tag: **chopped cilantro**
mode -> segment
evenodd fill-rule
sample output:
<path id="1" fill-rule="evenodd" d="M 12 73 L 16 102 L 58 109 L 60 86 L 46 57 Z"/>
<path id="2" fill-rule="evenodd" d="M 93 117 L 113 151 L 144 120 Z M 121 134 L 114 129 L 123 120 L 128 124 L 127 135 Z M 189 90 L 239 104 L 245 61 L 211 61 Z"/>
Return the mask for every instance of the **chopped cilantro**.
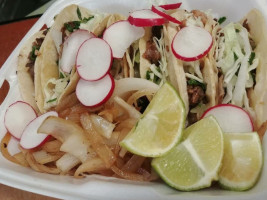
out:
<path id="1" fill-rule="evenodd" d="M 60 73 L 60 77 L 59 78 L 61 79 L 65 78 L 64 74 L 61 72 Z"/>
<path id="2" fill-rule="evenodd" d="M 150 80 L 159 85 L 161 81 L 161 79 L 157 76 L 150 70 L 149 69 L 146 73 L 146 79 L 149 80 Z M 150 76 L 151 73 L 155 75 L 154 76 L 153 81 Z M 158 68 L 157 69 L 160 73 L 160 69 Z"/>
<path id="3" fill-rule="evenodd" d="M 57 100 L 57 98 L 53 98 L 55 99 L 48 100 L 47 103 L 49 103 L 53 102 Z"/>
<path id="4" fill-rule="evenodd" d="M 235 29 L 235 32 L 238 33 L 241 31 L 239 29 Z"/>
<path id="5" fill-rule="evenodd" d="M 77 10 L 76 10 L 78 18 L 81 20 L 82 20 L 81 12 L 78 6 L 77 5 Z"/>
<path id="6" fill-rule="evenodd" d="M 56 61 L 57 67 L 59 64 L 59 60 Z"/>
<path id="7" fill-rule="evenodd" d="M 237 61 L 238 59 L 238 57 L 234 51 L 234 60 Z"/>
<path id="8" fill-rule="evenodd" d="M 85 16 L 81 21 L 81 23 L 86 23 L 90 20 L 94 18 L 94 16 L 91 16 L 87 18 Z"/>
<path id="9" fill-rule="evenodd" d="M 255 60 L 255 52 L 251 52 L 251 54 L 248 62 L 249 62 L 250 65 L 254 64 L 253 63 L 254 58 Z"/>
<path id="10" fill-rule="evenodd" d="M 218 21 L 219 24 L 222 24 L 226 19 L 226 17 L 224 16 L 222 17 L 220 17 Z"/>
<path id="11" fill-rule="evenodd" d="M 78 21 L 71 21 L 73 22 L 65 23 L 64 22 L 64 26 L 69 32 L 73 32 L 75 29 L 79 29 L 80 23 L 82 22 Z"/>
<path id="12" fill-rule="evenodd" d="M 206 84 L 204 83 L 202 83 L 194 79 L 189 79 L 187 82 L 188 85 L 195 86 L 200 86 L 205 92 L 206 88 Z"/>
<path id="13" fill-rule="evenodd" d="M 35 61 L 35 60 L 37 56 L 35 55 L 35 51 L 40 49 L 40 47 L 35 45 L 33 45 L 32 48 L 32 50 L 30 54 L 30 57 L 29 57 L 31 61 Z"/>

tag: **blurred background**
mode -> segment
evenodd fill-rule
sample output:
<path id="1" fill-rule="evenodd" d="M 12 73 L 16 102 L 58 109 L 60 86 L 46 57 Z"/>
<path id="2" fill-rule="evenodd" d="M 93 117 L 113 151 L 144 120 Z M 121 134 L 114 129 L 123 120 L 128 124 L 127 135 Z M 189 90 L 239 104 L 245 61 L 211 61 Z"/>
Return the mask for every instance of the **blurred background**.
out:
<path id="1" fill-rule="evenodd" d="M 42 14 L 52 3 L 56 1 L 57 0 L 0 0 L 0 24 L 2 24 L 8 22 L 22 19 L 26 17 L 29 17 Z"/>

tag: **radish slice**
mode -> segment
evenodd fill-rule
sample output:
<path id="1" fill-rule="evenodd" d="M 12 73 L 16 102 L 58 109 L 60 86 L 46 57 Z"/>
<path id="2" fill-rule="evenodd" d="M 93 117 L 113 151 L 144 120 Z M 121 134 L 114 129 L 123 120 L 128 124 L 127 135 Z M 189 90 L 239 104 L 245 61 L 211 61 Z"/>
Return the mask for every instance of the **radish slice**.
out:
<path id="1" fill-rule="evenodd" d="M 144 28 L 140 27 L 132 26 L 127 20 L 123 20 L 115 23 L 108 27 L 105 31 L 103 35 L 103 39 L 109 44 L 112 50 L 113 56 L 113 57 L 118 58 L 122 58 L 128 47 L 135 41 L 140 38 L 144 36 L 145 32 Z"/>
<path id="2" fill-rule="evenodd" d="M 170 21 L 174 23 L 181 24 L 181 22 L 173 17 L 165 13 L 163 8 L 154 6 L 152 6 L 151 10 L 155 13 L 165 18 L 165 19 Z"/>
<path id="3" fill-rule="evenodd" d="M 54 111 L 50 111 L 36 118 L 29 123 L 24 130 L 20 141 L 20 145 L 25 149 L 31 149 L 39 146 L 46 142 L 49 137 L 49 135 L 37 132 L 38 129 L 45 119 L 50 116 L 58 116 L 58 113 Z"/>
<path id="4" fill-rule="evenodd" d="M 37 115 L 35 111 L 28 103 L 20 101 L 18 101 L 10 105 L 6 111 L 4 119 L 4 123 L 6 128 L 15 138 L 20 139 L 23 132 L 23 131 L 27 125 L 28 124 L 37 117 Z"/>
<path id="5" fill-rule="evenodd" d="M 98 80 L 102 78 L 108 73 L 112 63 L 113 58 L 111 49 L 109 45 L 105 40 L 98 38 L 93 38 L 86 40 L 79 48 L 76 60 L 76 64 L 78 73 L 82 79 L 89 81 L 93 81 Z"/>
<path id="6" fill-rule="evenodd" d="M 148 9 L 142 9 L 144 10 L 139 10 L 132 12 L 128 18 L 128 20 L 132 25 L 140 27 L 155 26 L 159 26 L 165 23 L 165 19 L 157 14 Z"/>
<path id="7" fill-rule="evenodd" d="M 105 77 L 97 81 L 86 81 L 82 79 L 80 79 L 77 85 L 76 90 L 76 94 L 78 99 L 83 105 L 91 107 L 95 107 L 100 105 L 104 103 L 109 99 L 113 92 L 115 84 L 114 81 L 113 77 L 109 74 L 108 73 Z"/>
<path id="8" fill-rule="evenodd" d="M 60 66 L 63 72 L 70 73 L 75 63 L 76 56 L 79 48 L 84 41 L 93 37 L 95 37 L 95 35 L 94 34 L 87 31 L 88 30 L 83 30 L 79 29 L 71 34 L 66 40 L 63 45 L 62 56 L 60 62 Z"/>
<path id="9" fill-rule="evenodd" d="M 200 27 L 192 26 L 187 26 L 189 27 L 182 28 L 174 37 L 174 38 L 172 42 L 172 51 L 177 58 L 182 60 L 185 61 L 193 61 L 197 60 L 201 58 L 207 54 L 211 48 L 213 43 L 212 37 L 209 32 L 204 29 Z"/>
<path id="10" fill-rule="evenodd" d="M 175 3 L 173 4 L 168 4 L 158 6 L 166 10 L 176 9 L 180 7 L 182 3 Z"/>
<path id="11" fill-rule="evenodd" d="M 237 106 L 229 104 L 221 104 L 210 108 L 205 112 L 201 118 L 203 118 L 212 115 L 215 117 L 219 124 L 223 132 L 229 132 L 234 133 L 234 132 L 238 133 L 243 132 L 252 132 L 254 129 L 252 120 L 247 112 L 241 108 Z"/>

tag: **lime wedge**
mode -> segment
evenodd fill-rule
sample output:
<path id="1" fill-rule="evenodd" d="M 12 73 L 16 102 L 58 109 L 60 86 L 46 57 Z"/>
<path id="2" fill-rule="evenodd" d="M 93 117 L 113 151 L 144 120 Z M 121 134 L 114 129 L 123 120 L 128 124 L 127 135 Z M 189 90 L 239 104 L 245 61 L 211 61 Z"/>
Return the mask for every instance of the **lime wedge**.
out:
<path id="1" fill-rule="evenodd" d="M 222 164 L 222 167 L 219 174 L 219 182 L 224 188 L 232 190 L 245 190 L 249 189 L 254 186 L 257 181 L 261 171 L 263 164 L 263 159 L 261 143 L 258 135 L 255 131 L 250 133 L 224 133 L 225 143 L 225 151 Z"/>
<path id="2" fill-rule="evenodd" d="M 182 137 L 182 131 L 184 127 L 185 121 L 185 110 L 184 105 L 182 101 L 176 91 L 169 83 L 165 83 L 159 90 L 154 97 L 141 117 L 134 128 L 130 132 L 120 144 L 121 146 L 125 148 L 129 151 L 135 154 L 147 157 L 155 157 L 163 155 L 167 152 L 179 142 Z"/>
<path id="3" fill-rule="evenodd" d="M 152 164 L 153 168 L 157 171 L 161 178 L 169 185 L 177 189 L 184 191 L 189 191 L 209 187 L 212 181 L 218 179 L 218 172 L 222 161 L 224 149 L 224 144 L 223 133 L 216 120 L 211 116 L 199 121 L 186 129 L 184 133 L 185 139 L 164 156 L 153 159 Z"/>

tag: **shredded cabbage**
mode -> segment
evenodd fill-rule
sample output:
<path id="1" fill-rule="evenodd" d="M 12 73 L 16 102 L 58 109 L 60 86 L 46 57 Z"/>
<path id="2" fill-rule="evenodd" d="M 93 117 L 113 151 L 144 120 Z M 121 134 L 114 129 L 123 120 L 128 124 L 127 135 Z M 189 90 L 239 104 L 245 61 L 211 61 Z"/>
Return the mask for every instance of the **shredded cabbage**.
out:
<path id="1" fill-rule="evenodd" d="M 60 72 L 60 76 L 63 76 L 58 79 L 54 78 L 49 79 L 44 89 L 45 100 L 44 103 L 44 109 L 48 109 L 52 107 L 57 105 L 59 96 L 60 96 L 67 86 L 70 79 L 70 75 L 62 72 Z"/>
<path id="2" fill-rule="evenodd" d="M 169 75 L 168 74 L 167 65 L 167 61 L 166 48 L 164 42 L 163 32 L 162 30 L 160 39 L 156 38 L 158 37 L 153 37 L 153 41 L 156 45 L 157 50 L 160 52 L 161 58 L 159 62 L 159 66 L 158 67 L 154 64 L 151 64 L 150 68 L 151 72 L 149 72 L 147 79 L 153 81 L 155 77 L 155 76 L 159 78 L 159 81 L 157 81 L 157 84 L 162 85 L 166 82 Z"/>
<path id="3" fill-rule="evenodd" d="M 230 23 L 218 32 L 217 36 L 218 40 L 218 45 L 215 53 L 217 66 L 221 69 L 224 76 L 224 86 L 226 89 L 226 94 L 223 100 L 223 103 L 231 103 L 244 108 L 252 115 L 255 115 L 249 105 L 249 101 L 246 90 L 248 88 L 252 88 L 254 84 L 253 78 L 251 74 L 251 71 L 256 69 L 259 63 L 259 60 L 256 55 L 254 59 L 250 62 L 250 58 L 253 52 L 254 53 L 250 44 L 250 37 L 248 31 L 241 24 L 235 23 Z"/>

